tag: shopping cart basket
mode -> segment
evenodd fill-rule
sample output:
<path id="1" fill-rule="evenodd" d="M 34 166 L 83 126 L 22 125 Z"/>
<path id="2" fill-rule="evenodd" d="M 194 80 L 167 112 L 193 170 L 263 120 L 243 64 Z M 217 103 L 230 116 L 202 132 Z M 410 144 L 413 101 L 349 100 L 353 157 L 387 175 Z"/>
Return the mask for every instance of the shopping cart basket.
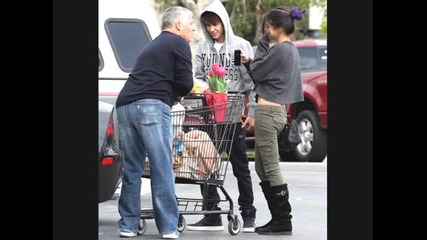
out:
<path id="1" fill-rule="evenodd" d="M 175 179 L 175 183 L 182 184 L 191 184 L 204 185 L 204 192 L 200 198 L 186 198 L 177 196 L 177 200 L 179 208 L 179 216 L 178 231 L 181 232 L 185 230 L 186 226 L 186 221 L 183 215 L 212 214 L 227 214 L 228 224 L 228 230 L 231 235 L 237 235 L 241 230 L 241 223 L 237 215 L 233 213 L 234 206 L 231 198 L 223 186 L 227 171 L 229 160 L 229 153 L 231 149 L 237 122 L 239 121 L 244 108 L 244 95 L 240 93 L 228 94 L 228 101 L 222 104 L 207 104 L 206 98 L 213 97 L 208 95 L 186 96 L 181 102 L 185 110 L 172 112 L 173 136 L 173 155 Z M 224 196 L 219 202 L 228 203 L 229 209 L 209 210 L 202 210 L 209 200 L 207 196 L 208 186 L 213 186 L 219 188 Z M 141 209 L 141 232 L 145 232 L 147 225 L 145 219 L 150 219 L 154 218 L 153 209 Z M 149 158 L 147 158 L 142 178 L 150 178 L 150 169 Z"/>

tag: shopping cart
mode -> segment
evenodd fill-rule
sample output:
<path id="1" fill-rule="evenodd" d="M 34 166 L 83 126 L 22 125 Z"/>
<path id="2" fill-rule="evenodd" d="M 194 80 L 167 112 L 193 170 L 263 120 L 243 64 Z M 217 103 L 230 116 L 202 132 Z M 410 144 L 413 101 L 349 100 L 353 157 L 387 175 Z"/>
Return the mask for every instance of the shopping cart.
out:
<path id="1" fill-rule="evenodd" d="M 239 120 L 244 108 L 244 95 L 241 93 L 229 94 L 224 104 L 212 104 L 213 95 L 186 96 L 181 102 L 185 110 L 172 112 L 172 120 L 174 137 L 173 142 L 173 154 L 175 178 L 175 183 L 182 184 L 189 184 L 204 185 L 204 193 L 200 195 L 200 198 L 177 197 L 179 209 L 179 214 L 178 231 L 181 232 L 185 230 L 186 226 L 186 221 L 183 215 L 223 214 L 227 214 L 228 224 L 228 230 L 231 235 L 237 235 L 241 230 L 241 223 L 238 217 L 233 211 L 234 207 L 233 202 L 231 198 L 223 186 L 227 171 L 229 161 L 229 157 L 227 153 L 231 151 L 236 125 Z M 223 195 L 220 200 L 223 206 L 228 204 L 228 208 L 224 208 L 217 210 L 203 210 L 202 206 L 207 206 L 208 198 L 208 186 L 213 186 L 219 188 Z M 144 233 L 147 227 L 146 219 L 154 219 L 153 209 L 141 209 L 141 219 L 139 233 Z M 142 178 L 150 178 L 149 159 L 147 158 Z"/>

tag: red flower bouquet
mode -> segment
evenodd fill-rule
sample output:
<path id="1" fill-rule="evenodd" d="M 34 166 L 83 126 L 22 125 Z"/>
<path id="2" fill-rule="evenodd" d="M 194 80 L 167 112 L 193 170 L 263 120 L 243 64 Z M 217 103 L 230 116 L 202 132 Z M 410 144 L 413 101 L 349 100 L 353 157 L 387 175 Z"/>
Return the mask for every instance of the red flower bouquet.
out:
<path id="1" fill-rule="evenodd" d="M 226 70 L 217 63 L 213 64 L 211 69 L 208 73 L 208 84 L 209 88 L 204 91 L 208 105 L 212 106 L 213 110 L 214 116 L 215 121 L 220 122 L 224 122 L 226 117 L 228 99 L 227 90 L 228 84 L 230 81 L 226 76 Z"/>
<path id="2" fill-rule="evenodd" d="M 221 93 L 227 93 L 227 88 L 230 81 L 226 76 L 227 71 L 217 63 L 213 64 L 211 69 L 208 73 L 208 86 L 212 93 L 216 92 Z"/>

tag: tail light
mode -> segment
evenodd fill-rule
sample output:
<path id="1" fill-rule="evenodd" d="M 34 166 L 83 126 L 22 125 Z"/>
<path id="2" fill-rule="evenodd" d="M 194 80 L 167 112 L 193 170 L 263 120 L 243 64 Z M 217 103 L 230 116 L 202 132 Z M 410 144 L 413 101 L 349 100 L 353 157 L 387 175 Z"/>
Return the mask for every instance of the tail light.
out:
<path id="1" fill-rule="evenodd" d="M 108 136 L 113 136 L 114 132 L 114 126 L 112 122 L 112 119 L 110 119 L 107 130 L 107 136 L 110 137 Z"/>
<path id="2" fill-rule="evenodd" d="M 105 166 L 105 165 L 109 165 L 113 164 L 114 158 L 112 157 L 105 157 L 104 159 L 103 157 L 101 164 Z"/>
<path id="3" fill-rule="evenodd" d="M 116 151 L 115 151 L 113 146 L 114 140 L 114 132 L 115 134 L 114 127 L 114 123 L 113 116 L 111 113 L 107 128 L 106 133 L 104 145 L 102 149 L 103 153 L 102 156 L 101 165 L 105 166 L 112 165 L 114 162 L 117 155 Z"/>

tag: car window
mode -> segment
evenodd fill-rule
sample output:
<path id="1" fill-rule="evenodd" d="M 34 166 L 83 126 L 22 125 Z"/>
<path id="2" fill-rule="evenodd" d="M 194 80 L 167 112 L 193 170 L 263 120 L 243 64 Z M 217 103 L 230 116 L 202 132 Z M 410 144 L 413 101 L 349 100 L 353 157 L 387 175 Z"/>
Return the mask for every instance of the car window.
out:
<path id="1" fill-rule="evenodd" d="M 107 34 L 120 68 L 125 72 L 131 72 L 135 62 L 138 54 L 147 43 L 151 41 L 151 36 L 148 29 L 146 23 L 139 19 L 108 19 L 105 24 L 105 28 L 107 32 Z"/>
<path id="2" fill-rule="evenodd" d="M 320 47 L 299 47 L 298 49 L 300 56 L 300 61 L 301 71 L 320 70 L 325 70 L 327 65 L 327 52 L 326 47 L 322 46 Z"/>
<path id="3" fill-rule="evenodd" d="M 322 70 L 326 70 L 327 68 L 327 50 L 326 46 L 320 46 L 318 47 L 319 61 L 319 68 Z"/>

